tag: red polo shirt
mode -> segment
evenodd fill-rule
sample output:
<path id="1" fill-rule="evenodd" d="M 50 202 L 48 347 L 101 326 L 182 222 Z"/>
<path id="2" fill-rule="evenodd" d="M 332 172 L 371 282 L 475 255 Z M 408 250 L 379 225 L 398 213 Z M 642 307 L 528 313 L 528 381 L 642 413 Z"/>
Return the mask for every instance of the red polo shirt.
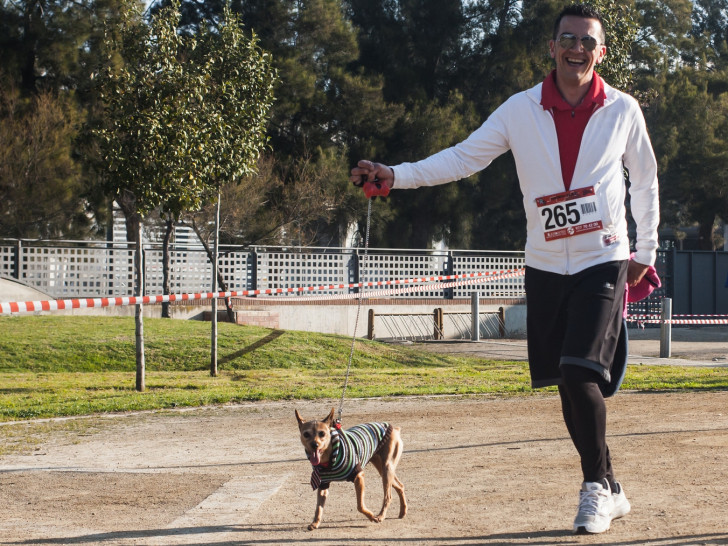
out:
<path id="1" fill-rule="evenodd" d="M 555 79 L 556 71 L 554 70 L 545 79 L 542 86 L 542 95 L 541 106 L 552 113 L 558 138 L 559 151 L 563 182 L 566 190 L 570 188 L 583 134 L 588 121 L 593 113 L 599 106 L 603 106 L 606 96 L 604 90 L 604 83 L 598 74 L 594 71 L 591 87 L 580 104 L 574 108 L 566 102 L 557 88 Z"/>

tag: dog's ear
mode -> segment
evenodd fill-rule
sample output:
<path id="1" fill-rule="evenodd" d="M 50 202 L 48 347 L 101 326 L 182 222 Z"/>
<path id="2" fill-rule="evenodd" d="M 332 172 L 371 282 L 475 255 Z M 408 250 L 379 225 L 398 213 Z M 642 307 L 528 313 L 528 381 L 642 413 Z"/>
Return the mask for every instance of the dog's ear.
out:
<path id="1" fill-rule="evenodd" d="M 330 427 L 332 427 L 335 419 L 334 416 L 335 412 L 335 408 L 332 407 L 327 417 L 322 420 L 322 422 L 326 424 Z"/>
<path id="2" fill-rule="evenodd" d="M 305 421 L 302 419 L 297 409 L 295 409 L 295 415 L 298 423 L 299 429 L 301 429 Z"/>

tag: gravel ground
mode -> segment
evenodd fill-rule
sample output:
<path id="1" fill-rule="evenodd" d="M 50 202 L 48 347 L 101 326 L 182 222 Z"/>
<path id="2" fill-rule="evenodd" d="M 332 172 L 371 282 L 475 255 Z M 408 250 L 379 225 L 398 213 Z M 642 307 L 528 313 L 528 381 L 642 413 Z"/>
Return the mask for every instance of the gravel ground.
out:
<path id="1" fill-rule="evenodd" d="M 261 403 L 180 411 L 149 412 L 3 425 L 0 435 L 0 459 L 0 544 L 76 544 L 353 545 L 384 544 L 465 545 L 496 544 L 728 544 L 728 454 L 728 392 L 647 394 L 622 392 L 608 401 L 610 446 L 616 470 L 634 509 L 627 517 L 613 522 L 610 532 L 597 536 L 573 536 L 570 531 L 576 508 L 580 478 L 578 459 L 561 420 L 557 395 L 549 394 L 511 398 L 491 396 L 347 400 L 344 407 L 344 426 L 372 420 L 387 421 L 401 427 L 405 451 L 398 473 L 405 485 L 410 510 L 405 519 L 396 519 L 398 500 L 394 498 L 389 519 L 380 524 L 372 524 L 357 512 L 352 484 L 333 484 L 320 530 L 305 530 L 314 515 L 315 495 L 308 484 L 311 467 L 303 456 L 293 412 L 296 407 L 306 417 L 323 417 L 337 401 Z M 697 365 L 722 365 L 727 346 L 720 330 L 708 336 L 711 340 L 693 339 L 683 355 Z M 367 469 L 367 503 L 376 512 L 381 501 L 381 484 L 374 469 Z M 491 346 L 490 354 L 525 344 L 521 339 L 467 345 Z M 656 358 L 630 351 L 630 363 Z M 641 352 L 654 350 L 655 339 L 646 339 Z"/>

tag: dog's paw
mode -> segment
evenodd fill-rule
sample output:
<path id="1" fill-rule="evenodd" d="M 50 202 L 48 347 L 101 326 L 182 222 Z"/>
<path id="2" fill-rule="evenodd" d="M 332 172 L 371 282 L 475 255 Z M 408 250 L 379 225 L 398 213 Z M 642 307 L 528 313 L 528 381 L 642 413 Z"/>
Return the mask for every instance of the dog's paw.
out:
<path id="1" fill-rule="evenodd" d="M 308 530 L 311 531 L 312 531 L 318 528 L 319 526 L 319 524 L 317 523 L 312 523 L 308 526 Z"/>

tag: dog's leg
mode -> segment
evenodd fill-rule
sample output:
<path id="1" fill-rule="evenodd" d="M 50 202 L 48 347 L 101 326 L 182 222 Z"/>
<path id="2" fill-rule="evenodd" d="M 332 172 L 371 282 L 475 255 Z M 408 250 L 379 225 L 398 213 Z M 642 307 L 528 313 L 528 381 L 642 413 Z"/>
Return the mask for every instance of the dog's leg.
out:
<path id="1" fill-rule="evenodd" d="M 364 480 L 364 472 L 359 472 L 354 479 L 355 491 L 356 489 L 357 505 L 358 511 L 365 515 L 370 521 L 377 522 L 381 521 L 375 517 L 373 513 L 366 508 L 364 500 L 365 489 Z"/>
<path id="2" fill-rule="evenodd" d="M 406 514 L 407 510 L 407 506 L 403 483 L 399 479 L 396 475 L 396 469 L 403 452 L 403 445 L 400 434 L 400 428 L 395 428 L 392 433 L 390 438 L 388 444 L 382 446 L 380 452 L 373 456 L 370 462 L 376 467 L 382 479 L 383 489 L 383 502 L 381 510 L 377 518 L 382 522 L 386 517 L 387 511 L 392 499 L 392 486 L 396 491 L 400 500 L 400 507 L 399 518 L 403 518 Z"/>
<path id="3" fill-rule="evenodd" d="M 395 474 L 396 466 L 396 461 L 383 462 L 377 458 L 373 458 L 371 462 L 377 469 L 381 475 L 384 493 L 383 498 L 383 502 L 381 510 L 377 517 L 379 521 L 383 521 L 386 517 L 387 511 L 392 499 L 391 490 L 393 486 L 399 497 L 400 505 L 399 519 L 404 518 L 407 511 L 407 504 L 403 484 Z"/>
<path id="4" fill-rule="evenodd" d="M 386 514 L 390 503 L 391 503 L 392 495 L 391 491 L 394 480 L 394 470 L 392 466 L 391 460 L 382 461 L 378 457 L 374 457 L 371 461 L 377 469 L 382 479 L 383 491 L 383 500 L 381 510 L 377 517 L 378 521 L 382 521 L 386 518 Z"/>
<path id="5" fill-rule="evenodd" d="M 399 519 L 404 518 L 407 512 L 407 504 L 405 496 L 403 483 L 400 481 L 396 475 L 393 475 L 393 484 L 392 484 L 398 495 L 400 500 L 400 506 Z"/>
<path id="6" fill-rule="evenodd" d="M 321 522 L 322 518 L 323 509 L 328 495 L 328 488 L 324 489 L 317 489 L 317 502 L 316 506 L 314 519 L 310 525 L 308 526 L 308 530 L 313 530 L 318 528 Z"/>
<path id="7" fill-rule="evenodd" d="M 395 474 L 396 468 L 400 460 L 403 453 L 403 442 L 402 442 L 399 428 L 395 428 L 394 433 L 392 460 L 392 484 L 398 495 L 400 500 L 400 506 L 399 519 L 404 518 L 407 512 L 407 504 L 403 484 Z"/>

